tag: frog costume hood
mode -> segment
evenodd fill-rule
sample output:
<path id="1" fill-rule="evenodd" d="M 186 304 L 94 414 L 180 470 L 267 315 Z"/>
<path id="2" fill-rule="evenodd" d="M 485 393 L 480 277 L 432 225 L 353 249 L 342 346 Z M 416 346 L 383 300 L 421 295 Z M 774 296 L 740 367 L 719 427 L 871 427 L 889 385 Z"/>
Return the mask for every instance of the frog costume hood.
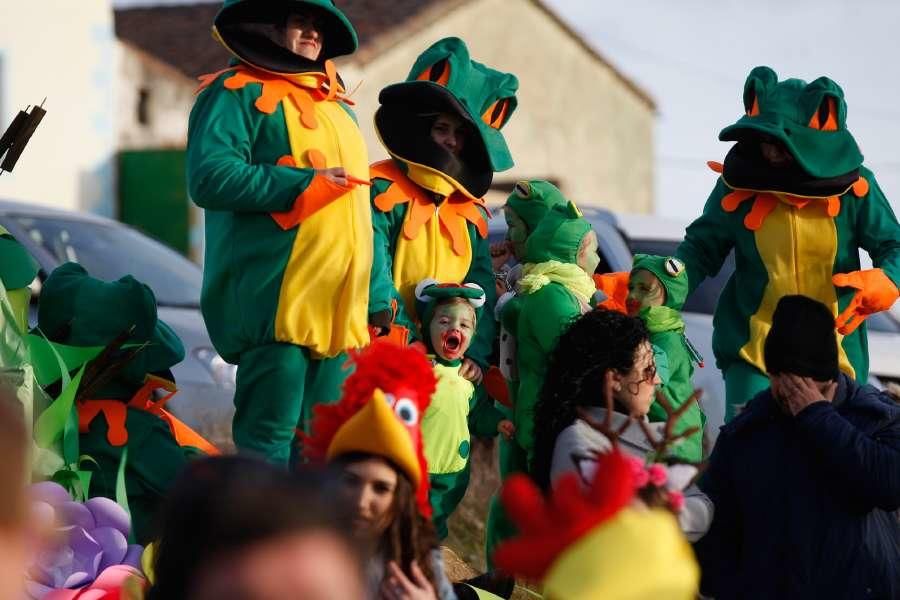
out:
<path id="1" fill-rule="evenodd" d="M 128 275 L 112 282 L 101 281 L 90 276 L 82 266 L 76 263 L 65 263 L 53 271 L 44 283 L 38 314 L 38 329 L 50 342 L 61 345 L 58 349 L 69 370 L 77 368 L 92 358 L 124 332 L 131 331 L 126 344 L 145 346 L 116 374 L 116 379 L 127 386 L 141 386 L 148 374 L 158 374 L 171 381 L 169 369 L 184 359 L 184 347 L 174 331 L 164 322 L 158 319 L 155 296 L 149 287 Z M 51 351 L 49 361 L 38 359 L 38 355 L 47 357 L 47 352 L 38 353 L 41 337 L 32 336 L 32 355 L 38 375 L 55 370 L 58 379 L 58 367 L 51 369 L 42 363 L 55 361 Z M 95 349 L 98 352 L 74 352 L 67 347 Z M 78 357 L 68 361 L 69 356 Z"/>
<path id="2" fill-rule="evenodd" d="M 805 198 L 824 198 L 845 193 L 858 180 L 863 158 L 855 140 L 846 125 L 847 107 L 841 87 L 829 78 L 821 77 L 810 83 L 797 79 L 778 80 L 776 73 L 770 67 L 758 66 L 751 71 L 745 83 L 743 95 L 745 115 L 719 133 L 720 141 L 737 141 L 724 160 L 723 179 L 730 188 L 766 192 L 779 192 Z M 794 159 L 779 168 L 764 159 L 760 150 L 760 141 L 778 141 Z"/>
<path id="3" fill-rule="evenodd" d="M 0 224 L 0 283 L 6 290 L 16 323 L 21 333 L 25 333 L 27 326 L 27 313 L 30 300 L 30 291 L 28 287 L 37 274 L 39 266 L 27 250 Z"/>
<path id="4" fill-rule="evenodd" d="M 333 0 L 226 0 L 215 19 L 212 31 L 214 36 L 235 58 L 252 67 L 279 74 L 296 74 L 314 71 L 323 71 L 325 61 L 355 52 L 358 46 L 357 34 L 349 20 L 334 4 Z M 313 61 L 294 54 L 277 41 L 288 15 L 301 10 L 313 12 L 319 21 L 323 37 L 323 46 L 318 60 Z"/>
<path id="5" fill-rule="evenodd" d="M 406 164 L 411 178 L 427 189 L 445 195 L 454 188 L 470 198 L 481 198 L 489 189 L 494 172 L 505 171 L 513 166 L 513 160 L 501 131 L 516 108 L 518 81 L 514 75 L 498 71 L 472 60 L 464 41 L 450 36 L 436 42 L 418 57 L 405 82 L 394 84 L 383 89 L 379 96 L 380 107 L 375 115 L 375 126 L 382 142 L 392 157 Z M 469 132 L 459 156 L 453 154 L 432 140 L 430 132 L 434 120 L 440 112 L 453 114 L 465 122 Z"/>

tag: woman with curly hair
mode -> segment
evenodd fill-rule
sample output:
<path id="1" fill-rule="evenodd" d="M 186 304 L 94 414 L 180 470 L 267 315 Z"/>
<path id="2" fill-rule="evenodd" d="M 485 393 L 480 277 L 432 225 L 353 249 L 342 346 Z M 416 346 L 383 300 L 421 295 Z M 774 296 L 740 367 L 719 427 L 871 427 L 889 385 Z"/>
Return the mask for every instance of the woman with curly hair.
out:
<path id="1" fill-rule="evenodd" d="M 563 334 L 549 360 L 549 366 L 536 411 L 536 445 L 532 474 L 537 483 L 547 491 L 564 473 L 577 472 L 586 486 L 592 481 L 596 470 L 596 454 L 611 449 L 611 441 L 582 417 L 607 425 L 608 430 L 618 432 L 618 446 L 624 452 L 644 459 L 663 460 L 645 433 L 645 429 L 660 440 L 665 423 L 646 423 L 646 416 L 654 397 L 656 385 L 660 383 L 648 330 L 640 319 L 612 311 L 598 309 L 584 315 Z M 689 538 L 699 538 L 707 530 L 712 518 L 712 504 L 693 486 L 685 493 L 685 507 L 678 516 L 682 529 Z M 610 404 L 614 410 L 610 416 L 607 408 Z"/>

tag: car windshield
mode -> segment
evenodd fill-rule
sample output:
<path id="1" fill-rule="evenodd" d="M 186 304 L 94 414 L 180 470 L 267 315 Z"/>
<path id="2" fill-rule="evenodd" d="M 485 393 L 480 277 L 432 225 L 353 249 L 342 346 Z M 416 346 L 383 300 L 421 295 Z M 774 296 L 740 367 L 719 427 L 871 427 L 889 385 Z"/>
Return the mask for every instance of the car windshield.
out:
<path id="1" fill-rule="evenodd" d="M 129 274 L 151 287 L 160 306 L 199 307 L 202 273 L 199 267 L 184 257 L 160 243 L 126 226 L 67 218 L 18 216 L 16 220 L 34 243 L 42 247 L 59 263 L 73 261 L 82 264 L 92 276 L 109 281 Z"/>

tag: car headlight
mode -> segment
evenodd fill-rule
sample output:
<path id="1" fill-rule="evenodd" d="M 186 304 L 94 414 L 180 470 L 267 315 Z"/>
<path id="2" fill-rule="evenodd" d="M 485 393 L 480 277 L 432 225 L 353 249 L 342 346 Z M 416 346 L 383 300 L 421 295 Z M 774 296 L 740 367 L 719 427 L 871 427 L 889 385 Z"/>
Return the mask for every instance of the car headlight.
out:
<path id="1" fill-rule="evenodd" d="M 215 382 L 219 385 L 225 387 L 235 387 L 236 381 L 237 366 L 226 362 L 213 348 L 203 347 L 194 349 L 193 354 L 197 359 L 208 371 Z"/>

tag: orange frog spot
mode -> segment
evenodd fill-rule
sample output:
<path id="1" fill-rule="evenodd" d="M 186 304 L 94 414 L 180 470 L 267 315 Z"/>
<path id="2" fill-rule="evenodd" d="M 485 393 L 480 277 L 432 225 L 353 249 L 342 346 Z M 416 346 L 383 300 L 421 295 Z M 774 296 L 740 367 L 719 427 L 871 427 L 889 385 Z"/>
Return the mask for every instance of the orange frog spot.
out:
<path id="1" fill-rule="evenodd" d="M 778 199 L 774 196 L 770 194 L 761 194 L 756 197 L 749 213 L 745 216 L 744 223 L 747 228 L 752 231 L 758 230 L 762 225 L 765 219 L 774 209 L 777 205 Z"/>
<path id="2" fill-rule="evenodd" d="M 313 169 L 321 170 L 327 168 L 327 162 L 324 153 L 319 150 L 311 147 L 307 152 L 306 158 Z"/>
<path id="3" fill-rule="evenodd" d="M 707 161 L 707 166 L 713 171 L 717 173 L 722 174 L 724 170 L 724 164 L 714 161 Z"/>
<path id="4" fill-rule="evenodd" d="M 727 212 L 733 212 L 738 208 L 740 204 L 753 196 L 756 192 L 745 190 L 735 190 L 722 198 L 721 203 L 722 208 Z"/>
<path id="5" fill-rule="evenodd" d="M 857 181 L 853 184 L 852 189 L 854 195 L 861 198 L 867 195 L 869 191 L 869 186 L 868 182 L 864 177 L 860 176 Z"/>

